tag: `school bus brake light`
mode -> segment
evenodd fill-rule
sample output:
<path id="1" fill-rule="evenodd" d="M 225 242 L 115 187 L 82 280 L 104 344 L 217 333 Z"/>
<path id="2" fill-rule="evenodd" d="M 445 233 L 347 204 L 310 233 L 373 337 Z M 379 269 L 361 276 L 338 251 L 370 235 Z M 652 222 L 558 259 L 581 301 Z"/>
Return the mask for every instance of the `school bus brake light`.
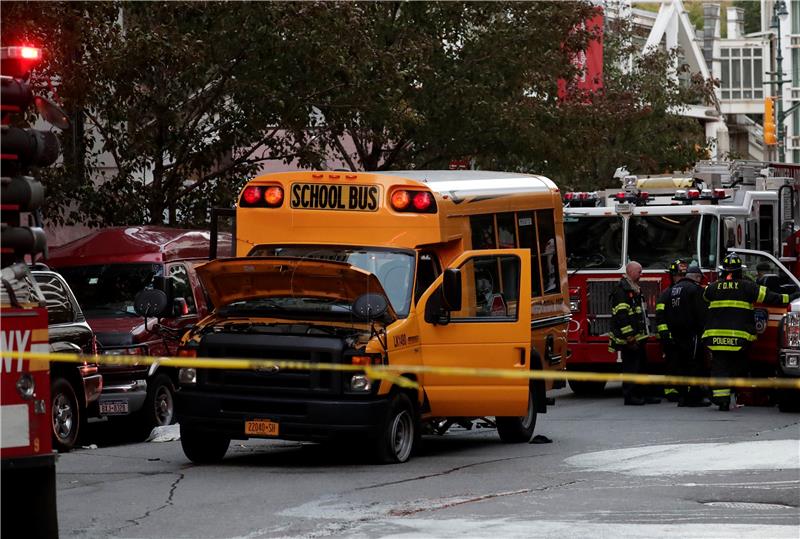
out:
<path id="1" fill-rule="evenodd" d="M 246 205 L 252 206 L 257 205 L 261 198 L 261 188 L 257 186 L 249 186 L 245 188 L 242 197 L 242 202 L 246 203 Z"/>
<path id="2" fill-rule="evenodd" d="M 424 211 L 431 207 L 432 199 L 430 193 L 426 192 L 419 192 L 414 195 L 413 200 L 413 204 L 416 210 L 420 211 Z"/>

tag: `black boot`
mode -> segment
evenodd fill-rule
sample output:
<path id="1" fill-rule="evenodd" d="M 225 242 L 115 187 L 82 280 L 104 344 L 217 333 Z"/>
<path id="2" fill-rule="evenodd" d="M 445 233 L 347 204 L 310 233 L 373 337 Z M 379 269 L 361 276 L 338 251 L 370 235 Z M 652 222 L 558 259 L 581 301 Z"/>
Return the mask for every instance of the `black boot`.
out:
<path id="1" fill-rule="evenodd" d="M 624 401 L 624 405 L 636 405 L 636 406 L 645 404 L 645 399 L 644 399 L 640 397 L 635 397 L 631 396 L 629 397 L 625 397 Z"/>

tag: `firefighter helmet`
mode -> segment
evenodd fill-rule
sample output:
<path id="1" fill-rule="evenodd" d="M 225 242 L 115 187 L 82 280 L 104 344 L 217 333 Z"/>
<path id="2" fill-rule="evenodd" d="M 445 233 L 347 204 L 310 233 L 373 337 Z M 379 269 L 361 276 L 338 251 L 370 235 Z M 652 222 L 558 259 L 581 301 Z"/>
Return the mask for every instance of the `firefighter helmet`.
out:
<path id="1" fill-rule="evenodd" d="M 743 267 L 742 261 L 739 255 L 731 251 L 723 260 L 720 269 L 720 274 L 723 276 L 727 275 L 735 277 L 739 277 L 741 275 Z"/>
<path id="2" fill-rule="evenodd" d="M 722 269 L 726 271 L 738 271 L 742 269 L 742 261 L 739 255 L 735 253 L 730 253 L 722 260 Z"/>
<path id="3" fill-rule="evenodd" d="M 682 276 L 686 275 L 688 268 L 688 263 L 680 258 L 675 260 L 670 264 L 669 271 L 670 275 L 675 276 Z"/>

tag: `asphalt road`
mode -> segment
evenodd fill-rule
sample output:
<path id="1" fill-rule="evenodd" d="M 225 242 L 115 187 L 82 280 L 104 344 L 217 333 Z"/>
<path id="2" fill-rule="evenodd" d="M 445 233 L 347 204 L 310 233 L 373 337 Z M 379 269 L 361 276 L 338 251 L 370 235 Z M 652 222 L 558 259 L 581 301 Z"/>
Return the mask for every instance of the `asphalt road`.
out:
<path id="1" fill-rule="evenodd" d="M 103 423 L 92 424 L 87 442 L 99 446 L 61 455 L 57 463 L 59 524 L 62 537 L 198 537 L 231 538 L 288 537 L 647 537 L 800 537 L 800 414 L 781 414 L 776 408 L 743 407 L 724 414 L 712 408 L 692 409 L 663 404 L 624 408 L 618 387 L 607 389 L 603 397 L 577 398 L 568 389 L 557 392 L 557 404 L 539 418 L 537 432 L 552 439 L 552 444 L 502 445 L 493 429 L 452 430 L 445 435 L 424 437 L 422 451 L 407 464 L 387 466 L 366 464 L 362 455 L 352 449 L 274 441 L 233 442 L 223 465 L 194 466 L 184 457 L 179 442 L 126 443 L 125 431 Z"/>

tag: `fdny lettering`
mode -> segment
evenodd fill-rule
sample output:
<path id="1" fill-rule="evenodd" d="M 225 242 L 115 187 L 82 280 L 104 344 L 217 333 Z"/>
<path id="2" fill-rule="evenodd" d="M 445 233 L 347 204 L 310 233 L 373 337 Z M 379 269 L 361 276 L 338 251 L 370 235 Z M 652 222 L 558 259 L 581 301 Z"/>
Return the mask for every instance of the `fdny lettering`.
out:
<path id="1" fill-rule="evenodd" d="M 18 351 L 28 351 L 31 334 L 31 330 L 15 330 L 13 331 L 6 331 L 0 332 L 0 348 L 2 351 L 2 372 L 7 373 L 13 372 L 13 352 Z M 16 372 L 21 372 L 23 369 L 23 358 L 18 356 L 16 364 Z"/>
<path id="2" fill-rule="evenodd" d="M 724 281 L 719 283 L 718 282 L 717 289 L 725 289 L 738 290 L 739 288 L 739 284 L 738 282 L 728 281 Z"/>
<path id="3" fill-rule="evenodd" d="M 379 192 L 379 187 L 375 185 L 310 184 L 294 183 L 291 188 L 291 208 L 297 209 L 339 210 L 350 211 L 374 211 L 378 210 Z"/>
<path id="4" fill-rule="evenodd" d="M 712 345 L 718 345 L 737 346 L 739 345 L 739 341 L 737 337 L 712 337 Z"/>

